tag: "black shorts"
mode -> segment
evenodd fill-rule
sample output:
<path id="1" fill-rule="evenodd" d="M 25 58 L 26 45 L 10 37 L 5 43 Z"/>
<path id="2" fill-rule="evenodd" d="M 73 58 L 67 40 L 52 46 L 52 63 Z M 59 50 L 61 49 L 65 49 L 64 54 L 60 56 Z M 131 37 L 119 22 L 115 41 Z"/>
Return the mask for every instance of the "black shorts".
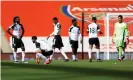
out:
<path id="1" fill-rule="evenodd" d="M 15 48 L 19 48 L 24 47 L 24 44 L 21 39 L 16 38 L 12 38 L 12 47 Z"/>
<path id="2" fill-rule="evenodd" d="M 71 40 L 72 41 L 69 36 L 69 43 L 72 44 Z"/>
<path id="3" fill-rule="evenodd" d="M 59 48 L 59 49 L 64 46 L 62 40 L 61 36 L 59 35 L 55 35 L 54 40 L 53 39 L 54 43 L 53 47 L 55 48 Z"/>
<path id="4" fill-rule="evenodd" d="M 42 50 L 41 49 L 41 54 L 45 56 L 49 56 L 53 54 L 53 50 L 48 51 Z"/>
<path id="5" fill-rule="evenodd" d="M 100 46 L 99 38 L 89 38 L 89 45 L 95 45 Z"/>
<path id="6" fill-rule="evenodd" d="M 79 48 L 78 47 L 78 41 L 75 41 L 71 40 L 71 47 L 75 49 Z"/>

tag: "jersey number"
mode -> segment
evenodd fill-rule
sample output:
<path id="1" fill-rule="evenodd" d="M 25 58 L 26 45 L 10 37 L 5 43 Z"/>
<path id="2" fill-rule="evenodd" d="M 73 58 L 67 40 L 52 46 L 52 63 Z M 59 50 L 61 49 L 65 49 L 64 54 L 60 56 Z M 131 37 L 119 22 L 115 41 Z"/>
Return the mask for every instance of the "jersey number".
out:
<path id="1" fill-rule="evenodd" d="M 95 31 L 96 33 L 95 28 L 90 28 L 90 33 L 95 33 Z"/>
<path id="2" fill-rule="evenodd" d="M 57 29 L 60 30 L 61 26 L 59 25 L 57 25 Z"/>

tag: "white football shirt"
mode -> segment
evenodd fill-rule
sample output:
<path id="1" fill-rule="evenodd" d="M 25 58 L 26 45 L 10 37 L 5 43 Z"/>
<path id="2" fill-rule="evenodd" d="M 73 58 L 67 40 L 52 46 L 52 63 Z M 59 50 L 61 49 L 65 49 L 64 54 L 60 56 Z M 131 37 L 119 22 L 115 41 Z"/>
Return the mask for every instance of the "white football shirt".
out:
<path id="1" fill-rule="evenodd" d="M 55 24 L 54 25 L 54 30 L 53 34 L 56 35 L 60 35 L 61 28 L 61 24 L 59 23 Z"/>
<path id="2" fill-rule="evenodd" d="M 19 24 L 15 24 L 15 27 L 14 24 L 13 24 L 10 26 L 8 27 L 13 30 L 13 35 L 18 36 L 16 37 L 20 37 L 20 35 L 21 25 Z"/>
<path id="3" fill-rule="evenodd" d="M 115 24 L 115 32 L 113 33 L 115 33 L 117 37 L 115 38 L 122 38 L 123 39 L 124 37 L 124 42 L 126 42 L 126 35 L 127 37 L 129 32 L 126 30 L 124 30 L 128 28 L 128 27 L 126 23 L 124 22 L 121 23 L 117 22 Z M 119 29 L 119 30 L 116 29 L 120 28 Z"/>
<path id="4" fill-rule="evenodd" d="M 72 25 L 69 29 L 69 35 L 70 39 L 74 41 L 78 41 L 78 39 L 80 32 L 80 28 Z"/>
<path id="5" fill-rule="evenodd" d="M 35 43 L 36 49 L 36 50 L 40 49 L 48 51 L 52 50 L 52 48 L 48 42 L 47 40 L 37 40 L 37 43 Z"/>
<path id="6" fill-rule="evenodd" d="M 99 25 L 96 24 L 96 23 L 92 23 L 88 25 L 88 27 L 87 31 L 89 31 L 89 38 L 97 38 L 98 36 L 98 31 L 100 31 Z"/>

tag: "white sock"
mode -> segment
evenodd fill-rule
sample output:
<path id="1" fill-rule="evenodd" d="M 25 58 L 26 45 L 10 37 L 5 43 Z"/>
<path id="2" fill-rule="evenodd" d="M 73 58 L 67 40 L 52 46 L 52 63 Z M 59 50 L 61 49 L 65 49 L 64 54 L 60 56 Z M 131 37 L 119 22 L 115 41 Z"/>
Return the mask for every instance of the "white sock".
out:
<path id="1" fill-rule="evenodd" d="M 121 59 L 121 56 L 119 54 L 118 59 Z"/>
<path id="2" fill-rule="evenodd" d="M 50 58 L 48 59 L 52 60 L 54 53 L 50 56 Z"/>
<path id="3" fill-rule="evenodd" d="M 36 53 L 36 58 L 42 58 L 43 60 L 47 60 L 47 57 L 43 55 L 40 53 Z"/>
<path id="4" fill-rule="evenodd" d="M 123 50 L 122 55 L 123 57 L 125 53 L 125 52 Z"/>
<path id="5" fill-rule="evenodd" d="M 22 63 L 25 59 L 25 53 L 26 52 L 22 51 Z"/>
<path id="6" fill-rule="evenodd" d="M 101 50 L 97 49 L 96 52 L 97 59 L 100 59 L 100 53 L 99 55 L 100 51 Z"/>
<path id="7" fill-rule="evenodd" d="M 88 53 L 89 59 L 91 59 L 92 50 L 90 49 L 89 48 Z"/>
<path id="8" fill-rule="evenodd" d="M 42 56 L 41 57 L 43 60 L 47 60 L 47 57 L 46 56 Z"/>
<path id="9" fill-rule="evenodd" d="M 67 55 L 66 55 L 62 49 L 60 49 L 61 54 L 63 55 L 65 59 L 68 59 Z"/>
<path id="10" fill-rule="evenodd" d="M 76 60 L 76 56 L 74 55 L 72 55 L 72 59 L 75 60 Z"/>
<path id="11" fill-rule="evenodd" d="M 14 60 L 17 61 L 18 61 L 17 58 L 17 53 L 15 52 L 13 52 Z"/>

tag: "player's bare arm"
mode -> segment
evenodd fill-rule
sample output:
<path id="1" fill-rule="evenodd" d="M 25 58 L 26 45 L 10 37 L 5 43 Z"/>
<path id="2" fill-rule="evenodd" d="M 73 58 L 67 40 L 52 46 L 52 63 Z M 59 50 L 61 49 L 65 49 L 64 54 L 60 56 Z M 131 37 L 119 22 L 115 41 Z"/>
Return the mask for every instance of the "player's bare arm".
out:
<path id="1" fill-rule="evenodd" d="M 98 24 L 98 28 L 97 31 L 101 34 L 103 34 Z"/>
<path id="2" fill-rule="evenodd" d="M 52 36 L 54 36 L 54 32 L 52 32 L 47 38 L 47 40 Z"/>
<path id="3" fill-rule="evenodd" d="M 87 26 L 87 31 L 85 32 L 89 33 L 89 28 Z"/>
<path id="4" fill-rule="evenodd" d="M 82 36 L 79 32 L 80 43 L 82 44 L 83 42 Z"/>
<path id="5" fill-rule="evenodd" d="M 18 37 L 14 35 L 9 31 L 12 30 L 12 27 L 16 26 L 15 25 L 14 23 L 11 27 L 11 28 L 9 28 L 6 30 L 9 35 L 15 38 Z"/>
<path id="6" fill-rule="evenodd" d="M 80 32 L 80 27 L 79 30 L 79 37 L 81 45 L 83 41 L 82 37 L 82 34 Z"/>

